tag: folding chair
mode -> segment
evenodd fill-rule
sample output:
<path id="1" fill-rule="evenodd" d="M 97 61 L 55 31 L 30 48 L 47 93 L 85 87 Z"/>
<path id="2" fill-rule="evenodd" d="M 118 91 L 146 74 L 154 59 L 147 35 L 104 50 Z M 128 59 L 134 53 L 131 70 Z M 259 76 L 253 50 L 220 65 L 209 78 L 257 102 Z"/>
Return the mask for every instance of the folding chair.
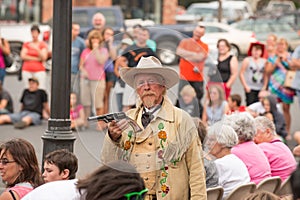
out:
<path id="1" fill-rule="evenodd" d="M 249 194 L 254 192 L 256 188 L 256 184 L 252 182 L 248 183 L 247 183 L 239 186 L 229 193 L 229 194 L 226 199 L 227 200 L 240 200 L 247 196 Z"/>
<path id="2" fill-rule="evenodd" d="M 207 194 L 207 200 L 222 200 L 223 194 L 224 191 L 222 186 L 216 186 L 218 187 L 209 188 L 206 190 Z"/>
<path id="3" fill-rule="evenodd" d="M 287 179 L 282 182 L 281 187 L 277 190 L 276 194 L 280 196 L 288 195 L 292 194 L 291 184 L 290 181 L 290 175 Z"/>
<path id="4" fill-rule="evenodd" d="M 263 180 L 257 185 L 257 190 L 261 190 L 266 191 L 273 193 L 277 193 L 278 189 L 280 188 L 281 182 L 281 178 L 278 176 L 274 176 L 276 177 L 270 177 Z"/>

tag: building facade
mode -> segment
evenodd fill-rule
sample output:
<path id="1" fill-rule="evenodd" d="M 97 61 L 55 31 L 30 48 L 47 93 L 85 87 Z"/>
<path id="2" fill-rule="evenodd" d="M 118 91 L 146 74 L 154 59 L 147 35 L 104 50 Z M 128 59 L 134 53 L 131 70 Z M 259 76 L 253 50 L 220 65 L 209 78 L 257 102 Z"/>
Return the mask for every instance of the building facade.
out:
<path id="1" fill-rule="evenodd" d="M 72 0 L 73 6 L 104 6 L 119 5 L 123 11 L 125 19 L 132 19 L 137 18 L 153 20 L 156 23 L 168 24 L 172 24 L 176 23 L 175 17 L 178 4 L 178 0 L 84 0 L 86 1 L 78 0 Z M 53 11 L 53 1 L 47 0 L 42 0 L 42 11 L 41 22 L 47 22 L 52 17 Z"/>

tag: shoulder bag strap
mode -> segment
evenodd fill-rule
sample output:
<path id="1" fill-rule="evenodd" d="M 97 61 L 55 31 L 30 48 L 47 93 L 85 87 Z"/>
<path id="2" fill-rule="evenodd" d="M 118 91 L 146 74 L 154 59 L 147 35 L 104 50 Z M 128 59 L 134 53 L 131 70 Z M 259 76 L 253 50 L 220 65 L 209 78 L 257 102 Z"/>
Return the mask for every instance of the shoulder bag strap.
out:
<path id="1" fill-rule="evenodd" d="M 13 199 L 14 200 L 16 200 L 16 198 L 12 190 L 9 190 L 9 192 L 11 195 Z"/>

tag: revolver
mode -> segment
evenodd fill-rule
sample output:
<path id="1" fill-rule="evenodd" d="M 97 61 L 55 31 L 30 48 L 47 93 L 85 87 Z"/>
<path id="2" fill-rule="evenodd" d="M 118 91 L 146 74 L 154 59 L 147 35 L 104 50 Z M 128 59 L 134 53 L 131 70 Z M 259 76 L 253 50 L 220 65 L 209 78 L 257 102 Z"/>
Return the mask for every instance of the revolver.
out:
<path id="1" fill-rule="evenodd" d="M 128 117 L 126 115 L 124 112 L 117 112 L 115 113 L 111 113 L 103 115 L 88 117 L 88 121 L 103 121 L 107 123 L 108 123 L 114 120 L 117 121 L 121 121 L 119 120 L 125 119 L 127 120 L 129 124 L 134 130 L 136 132 L 142 131 L 142 129 L 135 121 Z"/>
<path id="2" fill-rule="evenodd" d="M 123 112 L 117 112 L 115 113 L 111 113 L 103 115 L 88 117 L 88 121 L 103 121 L 107 123 L 108 123 L 114 120 L 119 121 L 122 119 L 126 119 L 127 117 L 125 113 Z"/>

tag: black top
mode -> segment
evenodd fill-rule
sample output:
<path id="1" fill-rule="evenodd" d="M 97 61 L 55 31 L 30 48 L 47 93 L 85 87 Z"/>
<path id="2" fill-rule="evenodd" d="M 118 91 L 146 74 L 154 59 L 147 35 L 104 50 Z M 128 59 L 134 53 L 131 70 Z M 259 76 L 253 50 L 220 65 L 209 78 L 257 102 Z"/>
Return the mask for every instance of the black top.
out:
<path id="1" fill-rule="evenodd" d="M 156 56 L 154 52 L 148 47 L 139 47 L 135 44 L 133 44 L 125 49 L 124 52 L 123 56 L 127 58 L 128 62 L 128 66 L 131 67 L 136 67 L 141 57 Z"/>
<path id="2" fill-rule="evenodd" d="M 210 76 L 210 81 L 213 82 L 222 82 L 226 83 L 229 79 L 231 74 L 230 63 L 232 56 L 231 54 L 229 57 L 222 61 L 221 62 L 218 58 L 218 61 L 217 67 L 218 71 L 219 72 L 212 76 Z"/>
<path id="3" fill-rule="evenodd" d="M 2 90 L 2 92 L 0 92 L 0 101 L 3 99 L 7 100 L 7 104 L 5 108 L 7 110 L 12 113 L 13 111 L 13 103 L 12 99 L 10 95 L 6 90 Z"/>
<path id="4" fill-rule="evenodd" d="M 36 112 L 42 115 L 43 106 L 44 105 L 42 104 L 47 102 L 47 95 L 45 91 L 40 89 L 39 89 L 36 91 L 31 92 L 27 89 L 24 90 L 20 103 L 21 102 L 23 105 L 23 110 L 31 111 L 32 112 Z"/>

